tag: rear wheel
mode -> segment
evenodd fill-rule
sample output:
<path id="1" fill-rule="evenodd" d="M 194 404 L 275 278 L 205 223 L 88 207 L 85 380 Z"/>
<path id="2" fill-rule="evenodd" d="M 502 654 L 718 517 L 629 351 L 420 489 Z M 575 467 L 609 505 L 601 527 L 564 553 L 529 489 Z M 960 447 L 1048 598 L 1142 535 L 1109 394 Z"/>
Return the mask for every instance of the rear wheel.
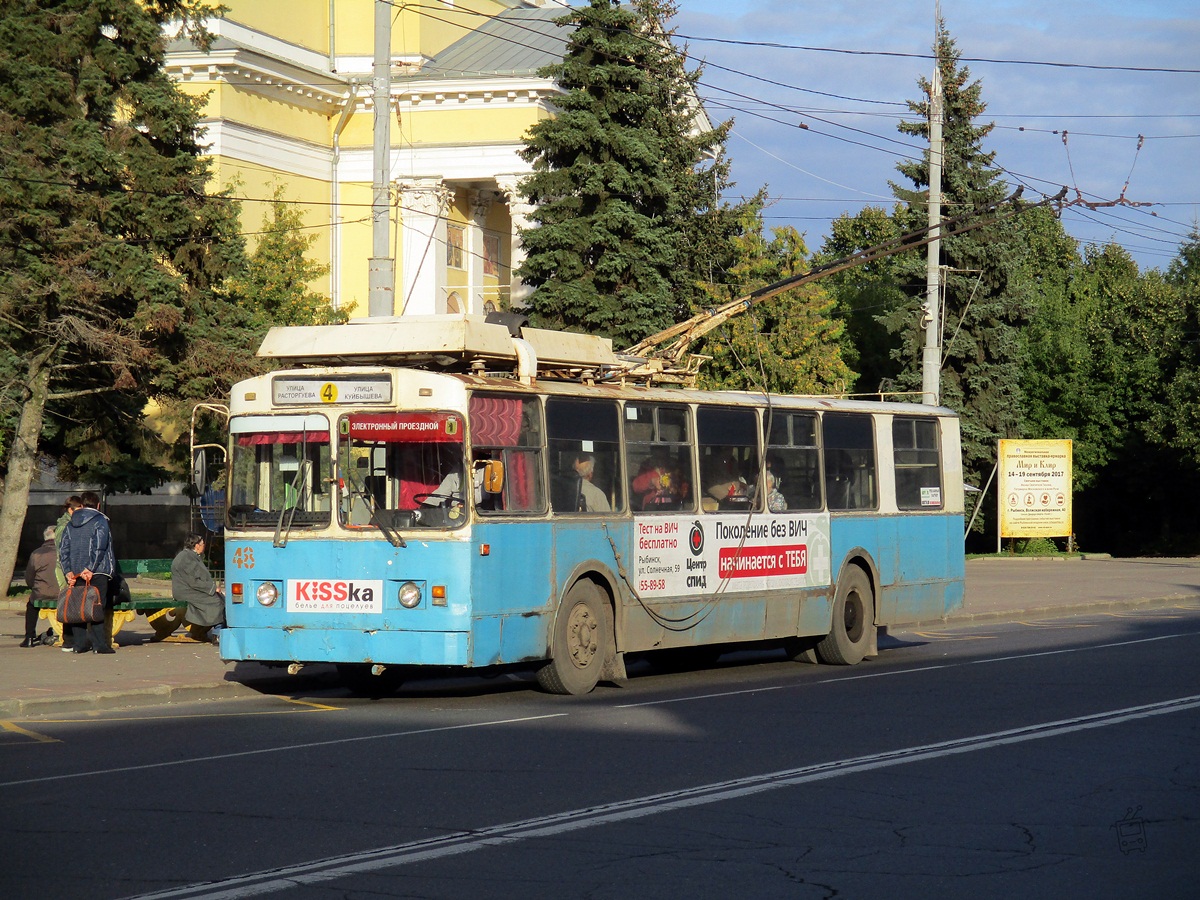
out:
<path id="1" fill-rule="evenodd" d="M 552 658 L 537 673 L 538 684 L 549 693 L 577 695 L 589 693 L 599 681 L 608 647 L 609 638 L 601 593 L 594 583 L 582 579 L 572 587 L 562 602 L 554 625 L 551 643 Z"/>
<path id="2" fill-rule="evenodd" d="M 816 654 L 816 650 L 821 638 L 807 636 L 787 639 L 784 643 L 784 651 L 789 660 L 802 663 L 815 664 L 819 661 Z"/>
<path id="3" fill-rule="evenodd" d="M 838 583 L 834 606 L 831 632 L 816 645 L 816 653 L 821 662 L 828 664 L 849 665 L 857 664 L 864 658 L 870 647 L 874 627 L 874 599 L 870 582 L 865 572 L 856 565 L 846 569 Z"/>

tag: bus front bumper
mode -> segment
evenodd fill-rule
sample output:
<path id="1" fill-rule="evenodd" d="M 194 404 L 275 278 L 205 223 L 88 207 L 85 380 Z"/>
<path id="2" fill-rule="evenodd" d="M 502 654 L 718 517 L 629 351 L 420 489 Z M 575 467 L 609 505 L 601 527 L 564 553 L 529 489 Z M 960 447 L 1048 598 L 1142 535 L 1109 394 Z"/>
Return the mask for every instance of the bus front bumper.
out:
<path id="1" fill-rule="evenodd" d="M 470 641 L 468 632 L 378 631 L 279 629 L 264 629 L 240 627 L 227 627 L 220 630 L 220 654 L 223 660 L 250 660 L 262 662 L 337 663 L 374 663 L 392 665 L 466 666 L 470 664 Z"/>

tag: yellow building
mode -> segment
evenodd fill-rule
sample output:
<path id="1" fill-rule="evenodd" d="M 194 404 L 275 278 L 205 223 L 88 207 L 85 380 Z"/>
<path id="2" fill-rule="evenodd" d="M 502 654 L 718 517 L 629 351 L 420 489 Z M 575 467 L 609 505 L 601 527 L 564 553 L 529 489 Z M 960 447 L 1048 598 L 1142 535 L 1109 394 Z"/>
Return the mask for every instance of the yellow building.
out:
<path id="1" fill-rule="evenodd" d="M 394 314 L 477 312 L 503 307 L 527 294 L 511 274 L 522 259 L 517 229 L 528 225 L 528 208 L 516 192 L 517 183 L 531 168 L 519 155 L 526 129 L 551 113 L 550 103 L 559 89 L 536 70 L 563 57 L 567 34 L 552 22 L 566 11 L 558 0 L 423 0 L 417 3 L 391 3 L 390 224 L 395 263 Z M 182 40 L 170 45 L 168 71 L 187 93 L 207 95 L 205 139 L 219 185 L 234 184 L 243 201 L 243 230 L 254 233 L 277 186 L 303 211 L 305 226 L 320 235 L 311 253 L 330 268 L 327 280 L 312 287 L 327 294 L 336 308 L 353 305 L 355 317 L 368 312 L 368 261 L 372 251 L 373 92 L 374 0 L 224 0 L 227 15 L 208 24 L 215 39 L 207 53 Z"/>

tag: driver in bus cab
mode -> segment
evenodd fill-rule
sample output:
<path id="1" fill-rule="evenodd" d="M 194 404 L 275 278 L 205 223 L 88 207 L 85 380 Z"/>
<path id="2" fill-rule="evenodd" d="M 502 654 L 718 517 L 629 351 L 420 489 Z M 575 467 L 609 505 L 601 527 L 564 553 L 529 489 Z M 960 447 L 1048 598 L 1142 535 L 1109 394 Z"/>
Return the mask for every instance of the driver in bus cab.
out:
<path id="1" fill-rule="evenodd" d="M 421 502 L 424 506 L 463 506 L 461 482 L 461 466 L 455 466 L 443 479 L 434 492 L 425 497 Z M 484 468 L 480 461 L 476 461 L 472 476 L 475 504 L 481 503 L 483 498 Z"/>

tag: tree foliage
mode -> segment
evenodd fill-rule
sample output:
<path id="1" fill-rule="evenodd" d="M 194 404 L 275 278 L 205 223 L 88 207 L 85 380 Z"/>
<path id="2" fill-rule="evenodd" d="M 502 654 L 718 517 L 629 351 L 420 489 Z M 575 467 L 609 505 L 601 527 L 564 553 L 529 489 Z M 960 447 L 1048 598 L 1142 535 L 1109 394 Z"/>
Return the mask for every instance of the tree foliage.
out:
<path id="1" fill-rule="evenodd" d="M 536 289 L 529 302 L 535 320 L 543 326 L 587 331 L 612 337 L 619 344 L 629 345 L 689 314 L 700 293 L 699 281 L 731 262 L 732 218 L 718 197 L 728 170 L 722 154 L 727 126 L 706 128 L 693 91 L 699 72 L 687 71 L 664 26 L 676 8 L 669 0 L 639 0 L 628 7 L 611 0 L 593 0 L 587 5 L 572 9 L 557 21 L 574 29 L 563 60 L 542 71 L 566 91 L 556 102 L 558 113 L 531 128 L 523 155 L 534 166 L 521 191 L 536 207 L 532 215 L 535 226 L 521 235 L 527 256 L 518 274 Z"/>
<path id="2" fill-rule="evenodd" d="M 1025 345 L 1022 334 L 1036 296 L 1018 276 L 1030 252 L 1023 242 L 1018 213 L 993 211 L 1007 192 L 994 165 L 994 153 L 983 150 L 983 142 L 994 126 L 977 121 L 986 109 L 980 82 L 973 80 L 952 37 L 940 21 L 935 41 L 943 97 L 942 214 L 973 225 L 972 229 L 941 240 L 942 354 L 940 401 L 961 414 L 964 465 L 968 479 L 981 485 L 993 466 L 997 439 L 1019 436 L 1023 405 L 1021 383 Z M 860 349 L 859 367 L 869 376 L 861 387 L 914 393 L 920 388 L 927 253 L 923 248 L 894 255 L 866 272 L 854 270 L 833 282 L 841 312 Z M 822 250 L 824 259 L 871 247 L 869 241 L 923 230 L 928 219 L 929 151 L 920 158 L 902 162 L 897 168 L 912 186 L 890 184 L 898 202 L 885 222 L 883 210 L 871 209 L 839 221 Z M 928 140 L 931 82 L 923 77 L 918 81 L 923 97 L 907 105 L 919 118 L 899 124 L 902 133 Z M 881 359 L 883 347 L 888 349 L 888 361 Z"/>
<path id="3" fill-rule="evenodd" d="M 208 9 L 200 0 L 159 0 L 151 5 L 111 0 L 15 0 L 0 18 L 0 352 L 10 366 L 0 402 L 5 490 L 0 515 L 0 572 L 11 572 L 29 487 L 41 455 L 63 463 L 65 472 L 116 489 L 145 488 L 166 474 L 142 459 L 154 436 L 142 426 L 142 411 L 150 398 L 214 396 L 251 360 L 245 314 L 224 293 L 224 280 L 244 262 L 235 206 L 204 193 L 209 172 L 197 140 L 200 101 L 180 94 L 162 70 L 165 22 L 176 21 L 195 32 Z"/>
<path id="4" fill-rule="evenodd" d="M 319 325 L 345 323 L 352 308 L 333 309 L 328 297 L 313 290 L 311 284 L 328 274 L 329 267 L 316 262 L 306 255 L 318 236 L 304 232 L 303 215 L 295 205 L 287 200 L 284 187 L 277 185 L 262 221 L 255 248 L 248 258 L 244 273 L 230 279 L 229 290 L 238 303 L 253 310 L 263 330 L 272 325 Z"/>
<path id="5" fill-rule="evenodd" d="M 701 371 L 701 387 L 724 389 L 766 390 L 778 393 L 824 393 L 845 391 L 853 376 L 841 355 L 842 323 L 832 317 L 834 301 L 818 283 L 782 292 L 734 318 L 702 340 L 697 352 L 711 358 Z M 808 251 L 801 235 L 792 227 L 774 228 L 770 238 L 765 235 L 761 216 L 763 199 L 761 194 L 740 209 L 739 235 L 733 240 L 739 258 L 726 272 L 733 285 L 711 287 L 713 305 L 743 296 L 756 289 L 808 271 Z"/>

